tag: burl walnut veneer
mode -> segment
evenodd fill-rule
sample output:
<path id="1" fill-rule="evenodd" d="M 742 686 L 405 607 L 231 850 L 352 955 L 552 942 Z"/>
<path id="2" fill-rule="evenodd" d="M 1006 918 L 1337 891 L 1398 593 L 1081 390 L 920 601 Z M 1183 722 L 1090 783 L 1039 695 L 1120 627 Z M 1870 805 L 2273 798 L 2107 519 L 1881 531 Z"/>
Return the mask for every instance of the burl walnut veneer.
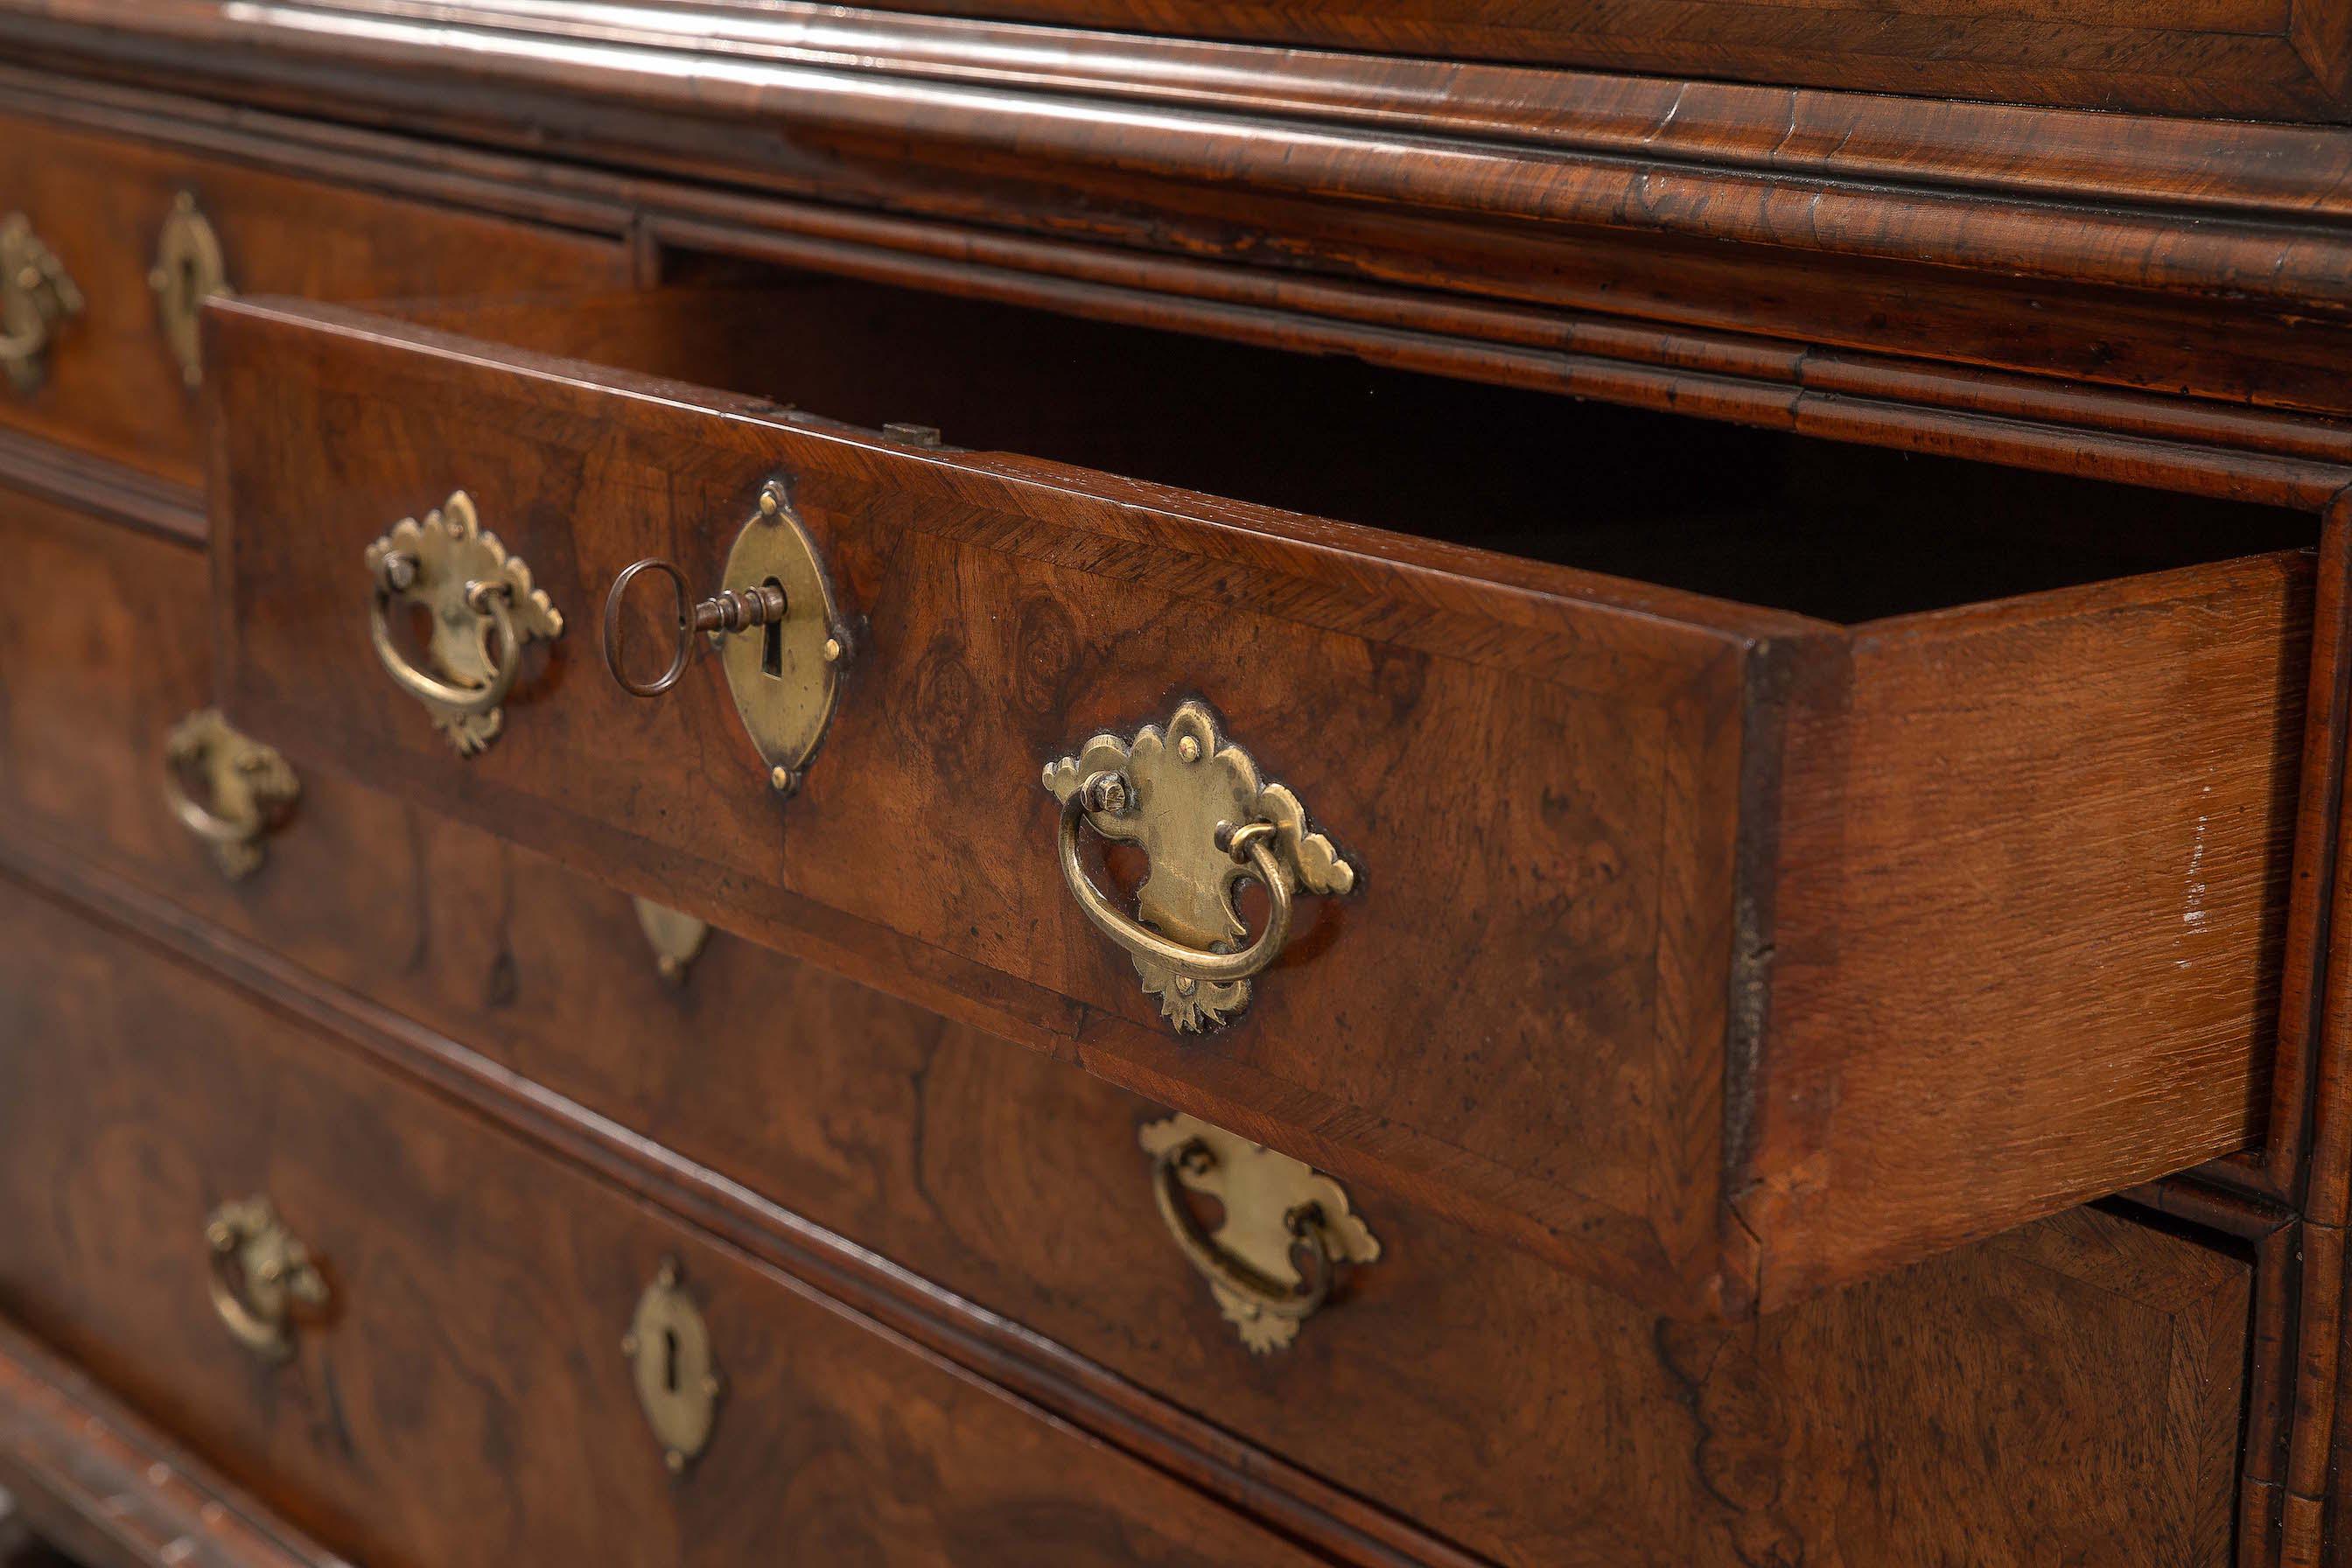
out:
<path id="1" fill-rule="evenodd" d="M 2343 1227 L 2352 1198 L 2352 877 L 2341 876 L 2352 574 L 2352 7 L 2336 3 L 1486 5 L 560 3 L 555 0 L 0 0 L 0 1479 L 34 1529 L 95 1565 L 586 1563 L 2085 1564 L 2342 1568 Z"/>

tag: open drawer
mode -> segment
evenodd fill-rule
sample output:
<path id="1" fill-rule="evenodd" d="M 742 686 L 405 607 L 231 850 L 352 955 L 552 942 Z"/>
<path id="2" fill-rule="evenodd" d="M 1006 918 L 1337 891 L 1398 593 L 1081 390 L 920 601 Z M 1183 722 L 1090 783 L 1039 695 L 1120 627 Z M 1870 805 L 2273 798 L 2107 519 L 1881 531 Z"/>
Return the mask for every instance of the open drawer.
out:
<path id="1" fill-rule="evenodd" d="M 1768 1307 L 2259 1141 L 2268 1072 L 2311 611 L 2310 518 L 2247 510 L 2190 515 L 2151 495 L 2124 528 L 2082 522 L 2060 481 L 2000 475 L 1991 532 L 1941 538 L 1954 479 L 1935 468 L 1906 494 L 1832 496 L 1813 521 L 1675 507 L 1763 483 L 1727 447 L 1639 472 L 1643 453 L 1571 450 L 1567 426 L 1615 414 L 1519 399 L 1521 467 L 1494 460 L 1475 409 L 1422 420 L 1402 379 L 1309 362 L 814 282 L 800 289 L 404 308 L 398 317 L 257 300 L 211 308 L 214 569 L 221 698 L 239 728 L 694 913 L 1083 1065 L 1130 1089 L 1508 1238 L 1675 1313 Z M 953 416 L 997 443 L 1226 488 L 1312 484 L 1417 533 L 1513 540 L 1510 555 L 796 414 L 769 395 L 857 418 Z M 659 572 L 604 615 L 616 579 L 640 559 L 671 560 L 692 596 L 739 590 L 707 620 L 784 618 L 710 640 L 658 700 L 631 696 L 605 663 L 647 685 L 675 631 Z M 1382 470 L 1367 477 L 1314 435 L 1360 418 L 1378 425 Z M 461 697 L 499 686 L 498 721 L 419 703 L 417 676 Z M 1855 625 L 1683 591 L 1728 581 Z M 713 1019 L 792 1051 L 793 1018 Z M 1339 408 L 1317 389 L 1360 372 L 1381 397 Z M 732 559 L 761 529 L 805 544 Z M 756 747 L 734 690 L 767 715 Z"/>

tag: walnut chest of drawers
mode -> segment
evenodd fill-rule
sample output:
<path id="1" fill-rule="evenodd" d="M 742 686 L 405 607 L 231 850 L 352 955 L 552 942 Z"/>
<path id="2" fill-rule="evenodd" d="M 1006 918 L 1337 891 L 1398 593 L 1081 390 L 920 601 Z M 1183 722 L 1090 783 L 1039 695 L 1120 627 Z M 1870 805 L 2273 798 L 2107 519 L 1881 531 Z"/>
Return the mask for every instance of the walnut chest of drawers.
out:
<path id="1" fill-rule="evenodd" d="M 2352 1109 L 2352 880 L 2340 877 L 2352 566 L 2352 7 L 2317 4 L 1274 5 L 1026 0 L 1006 5 L 0 0 L 0 1492 L 19 1525 L 85 1564 L 2242 1564 L 2352 1563 L 2336 1478 Z"/>

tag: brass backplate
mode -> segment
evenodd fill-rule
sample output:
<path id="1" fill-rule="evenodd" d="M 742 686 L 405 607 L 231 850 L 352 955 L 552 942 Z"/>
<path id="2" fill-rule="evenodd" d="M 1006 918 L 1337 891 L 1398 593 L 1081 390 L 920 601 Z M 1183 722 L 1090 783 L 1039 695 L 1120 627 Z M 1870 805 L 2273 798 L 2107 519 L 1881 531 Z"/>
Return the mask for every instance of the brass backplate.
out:
<path id="1" fill-rule="evenodd" d="M 12 212 L 0 220 L 0 365 L 18 394 L 30 394 L 41 386 L 52 338 L 66 321 L 81 313 L 86 301 L 56 254 L 39 238 L 24 215 Z"/>
<path id="2" fill-rule="evenodd" d="M 293 769 L 278 752 L 237 731 L 216 709 L 205 709 L 187 716 L 167 736 L 165 794 L 176 815 L 207 847 L 220 872 L 233 882 L 249 877 L 264 864 L 264 837 L 282 820 L 299 796 L 299 782 Z"/>
<path id="3" fill-rule="evenodd" d="M 707 1447 L 714 1426 L 721 1385 L 707 1324 L 682 1283 L 677 1261 L 664 1258 L 656 1278 L 641 1295 L 621 1348 L 630 1363 L 638 1400 L 672 1474 L 680 1474 Z"/>
<path id="4" fill-rule="evenodd" d="M 738 591 L 772 584 L 783 590 L 788 606 L 783 620 L 738 635 L 716 635 L 725 677 L 742 723 L 777 789 L 791 794 L 824 739 L 836 705 L 849 644 L 827 574 L 813 540 L 781 484 L 772 483 L 763 490 L 760 507 L 732 544 L 721 582 Z"/>
<path id="5" fill-rule="evenodd" d="M 1122 810 L 1087 812 L 1087 823 L 1105 837 L 1139 843 L 1149 858 L 1149 874 L 1135 893 L 1136 912 L 1151 931 L 1205 952 L 1226 952 L 1248 933 L 1235 902 L 1247 868 L 1220 843 L 1220 833 L 1258 821 L 1275 825 L 1274 858 L 1297 889 L 1328 895 L 1347 894 L 1355 885 L 1355 870 L 1324 835 L 1312 830 L 1304 806 L 1287 787 L 1264 779 L 1250 753 L 1221 737 L 1215 718 L 1202 702 L 1181 703 L 1165 728 L 1147 724 L 1129 741 L 1110 733 L 1094 736 L 1076 755 L 1062 758 L 1044 769 L 1044 786 L 1064 802 L 1091 776 L 1116 773 L 1127 781 Z M 1141 952 L 1132 955 L 1142 989 L 1159 999 L 1164 1015 L 1183 1033 L 1221 1026 L 1248 1005 L 1251 981 L 1206 981 Z"/>
<path id="6" fill-rule="evenodd" d="M 1179 1114 L 1143 1125 L 1138 1136 L 1143 1151 L 1173 1168 L 1184 1189 L 1215 1200 L 1223 1214 L 1221 1221 L 1203 1239 L 1234 1268 L 1202 1269 L 1221 1310 L 1251 1352 L 1263 1354 L 1287 1346 L 1298 1332 L 1299 1318 L 1273 1311 L 1237 1284 L 1249 1277 L 1286 1288 L 1306 1283 L 1295 1259 L 1300 1235 L 1292 1216 L 1304 1216 L 1333 1263 L 1368 1264 L 1380 1258 L 1381 1248 L 1338 1182 L 1300 1162 L 1192 1116 Z"/>
<path id="7" fill-rule="evenodd" d="M 405 517 L 369 545 L 363 561 L 372 580 L 387 556 L 401 556 L 414 563 L 412 578 L 390 596 L 397 603 L 421 605 L 428 612 L 427 657 L 437 675 L 461 688 L 482 689 L 498 678 L 490 643 L 490 620 L 467 599 L 475 584 L 502 584 L 520 645 L 561 637 L 564 618 L 535 584 L 530 566 L 520 555 L 511 555 L 496 534 L 484 529 L 471 497 L 461 489 L 420 519 Z M 503 726 L 502 706 L 481 712 L 459 711 L 419 694 L 418 700 L 461 755 L 476 754 L 496 738 Z"/>
<path id="8" fill-rule="evenodd" d="M 289 1361 L 294 1353 L 293 1321 L 298 1308 L 317 1310 L 327 1304 L 328 1289 L 306 1246 L 282 1223 L 267 1196 L 257 1195 L 220 1205 L 205 1220 L 205 1237 L 213 1263 L 211 1291 L 215 1310 L 234 1337 L 257 1356 L 270 1362 Z"/>

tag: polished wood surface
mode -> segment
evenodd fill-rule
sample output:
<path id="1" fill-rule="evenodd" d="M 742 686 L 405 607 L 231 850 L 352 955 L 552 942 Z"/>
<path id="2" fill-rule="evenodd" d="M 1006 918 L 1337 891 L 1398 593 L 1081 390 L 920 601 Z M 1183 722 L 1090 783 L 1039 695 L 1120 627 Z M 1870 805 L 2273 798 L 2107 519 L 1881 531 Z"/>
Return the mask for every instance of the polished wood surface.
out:
<path id="1" fill-rule="evenodd" d="M 36 1524 L 43 1540 L 70 1550 L 79 1568 L 338 1568 L 338 1559 L 287 1528 L 71 1365 L 17 1331 L 0 1324 L 0 1486 L 20 1519 Z M 24 1566 L 37 1568 L 52 1560 L 36 1554 Z M 0 1546 L 0 1561 L 19 1562 Z"/>
<path id="2" fill-rule="evenodd" d="M 23 119 L 0 116 L 0 210 L 22 211 L 61 261 L 87 300 L 83 312 L 62 327 L 47 356 L 45 384 L 32 395 L 0 395 L 0 423 L 87 450 L 186 487 L 198 484 L 197 395 L 185 386 L 160 324 L 157 297 L 149 281 L 163 225 L 179 195 L 191 194 L 219 237 L 233 289 L 359 300 L 564 282 L 625 284 L 632 275 L 631 251 L 617 238 L 572 235 L 314 180 L 299 180 L 142 142 L 90 136 Z"/>
<path id="3" fill-rule="evenodd" d="M 2074 0 L 2026 16 L 1968 0 L 1841 13 L 1807 1 L 1278 7 L 1244 0 L 1013 0 L 989 18 L 761 0 L 666 7 L 507 0 L 0 0 L 0 206 L 97 256 L 49 388 L 0 410 L 0 1471 L 86 1553 L 157 1568 L 250 1537 L 390 1562 L 844 1556 L 885 1563 L 2140 1563 L 2352 1568 L 2340 1498 L 2347 1131 L 2343 847 L 2351 134 L 2342 124 L 2352 11 L 2307 0 Z M 1039 763 L 1200 695 L 1360 861 L 1361 892 L 1311 917 L 1239 1031 L 1179 1042 L 1058 888 Z M 593 657 L 603 585 L 649 548 L 703 575 L 777 467 L 797 478 L 859 622 L 844 715 L 799 800 L 768 795 L 708 668 L 658 708 L 621 701 Z M 499 746 L 460 763 L 361 651 L 355 545 L 463 483 L 562 595 L 574 634 L 530 662 Z M 1251 1357 L 1157 1222 L 1136 1127 L 1176 1104 L 1273 1141 L 1339 1178 L 1384 1244 L 1278 1356 Z M 216 694 L 296 756 L 306 787 L 248 879 L 231 883 L 162 799 L 163 736 Z M 338 1287 L 289 1369 L 245 1365 L 202 1295 L 206 1205 L 271 1185 Z M 614 1342 L 662 1250 L 722 1330 L 719 1447 L 673 1479 L 646 1434 Z M 157 214 L 184 190 L 221 224 L 239 289 L 394 302 L 221 311 L 239 389 L 208 412 L 179 389 L 145 286 Z M 686 973 L 656 970 L 629 890 L 726 921 Z M 821 418 L 940 426 L 946 447 L 882 441 Z M 209 521 L 191 437 L 216 437 Z"/>
<path id="4" fill-rule="evenodd" d="M 1124 1359 L 1150 1354 L 1154 1321 L 1193 1342 L 1217 1382 L 1245 1371 L 1259 1388 L 1250 1400 L 1303 1432 L 1328 1416 L 1317 1385 L 1376 1410 L 1409 1398 L 1416 1432 L 1450 1432 L 1441 1467 L 1490 1463 L 1510 1472 L 1466 1497 L 1427 1477 L 1450 1521 L 1506 1563 L 1736 1563 L 1765 1541 L 1783 1551 L 1839 1550 L 1878 1560 L 1926 1552 L 1962 1518 L 1987 1549 L 2027 1556 L 2055 1544 L 2086 1563 L 2225 1562 L 2251 1273 L 2242 1258 L 2084 1210 L 1769 1320 L 1760 1331 L 1650 1321 L 1617 1296 L 1502 1256 L 1434 1300 L 1388 1289 L 1368 1269 L 1361 1294 L 1310 1326 L 1288 1361 L 1254 1363 L 1213 1325 L 1179 1326 L 1167 1309 L 1198 1289 L 1162 1258 L 1148 1278 L 1177 1287 L 1125 1330 Z M 1009 1063 L 1021 1081 L 1055 1074 L 1085 1102 L 1111 1095 L 1076 1073 L 966 1034 L 923 1029 L 911 1061 L 885 1033 L 867 1080 L 901 1087 L 869 1100 L 854 1134 L 835 1114 L 815 1150 L 820 1168 L 848 1163 L 892 1194 L 880 1234 L 929 1235 L 929 1260 L 991 1252 L 999 1277 L 1045 1268 L 1027 1288 L 1040 1301 L 1072 1288 L 1091 1295 L 1124 1263 L 1114 1227 L 1105 1254 L 1004 1250 L 1055 1197 L 973 1123 L 994 1119 L 972 1100 Z M 217 1012 L 170 970 L 21 892 L 8 895 L 12 965 L 108 965 L 110 1008 L 138 1007 L 153 989 L 186 1039 L 213 1040 Z M 214 1141 L 192 1148 L 147 1124 L 182 1121 L 146 1099 L 193 1086 L 101 1052 L 64 1059 L 26 1052 L 31 1070 L 105 1074 L 110 1089 L 79 1088 L 71 1102 L 138 1121 L 142 1133 L 96 1146 L 163 1145 L 165 1169 L 236 1161 Z M 817 1029 L 913 1014 L 738 944 L 733 962 L 752 971 L 708 1003 L 718 1006 L 790 987 Z M 282 1059 L 257 1015 L 235 1009 L 217 1032 L 268 1065 L 281 1117 L 304 1109 L 314 1079 L 341 1082 L 341 1047 L 307 1036 Z M 1479 1321 L 1482 1331 L 1395 1389 L 1349 1356 L 1355 1335 L 1436 1320 Z M 367 1371 L 348 1368 L 362 1334 L 397 1332 L 356 1300 L 384 1270 L 354 1279 L 347 1248 L 337 1291 L 351 1301 L 300 1366 L 358 1400 Z M 1474 1405 L 1440 1421 L 1446 1378 L 1480 1350 L 1538 1384 L 1499 1411 Z M 1394 1245 L 1440 1268 L 1462 1244 L 1391 1209 L 1381 1218 Z M 231 1348 L 201 1300 L 201 1258 L 185 1266 L 199 1315 L 148 1358 L 181 1366 L 179 1335 Z M 698 1121 L 690 1060 L 674 1057 L 646 1094 Z M 305 1233 L 332 1263 L 324 1235 L 376 1236 L 382 1227 L 312 1202 Z M 1432 1457 L 1398 1454 L 1369 1474 L 1408 1498 Z M 303 1185 L 300 1157 L 280 1153 L 269 1174 L 289 1213 Z M 182 1044 L 184 1069 L 242 1091 L 247 1080 Z M 106 1216 L 69 1205 L 51 1208 L 86 1247 Z M 370 1117 L 393 1119 L 409 1097 L 371 1077 Z M 285 1419 L 270 1451 L 278 1467 L 309 1477 Z M 160 1050 L 161 1031 L 66 1026 Z M 151 1318 L 170 1295 L 157 1272 L 132 1297 Z M 64 1244 L 47 1228 L 16 1240 L 9 1260 Z M 346 1106 L 332 1128 L 372 1148 Z M 72 1314 L 105 1323 L 137 1309 L 99 1307 Z M 1131 1110 L 1110 1113 L 1123 1160 Z M 1377 1438 L 1359 1432 L 1320 1438 L 1360 1447 Z M 411 1173 L 410 1161 L 383 1150 L 383 1168 Z M 1856 1429 L 1874 1435 L 1867 1457 L 1852 1445 Z M 403 1310 L 434 1310 L 430 1289 Z M 28 1131 L 26 1160 L 47 1151 Z M 713 1277 L 697 1256 L 688 1277 Z"/>
<path id="5" fill-rule="evenodd" d="M 1147 1469 L 894 1342 L 841 1307 L 340 1052 L 265 1008 L 19 893 L 8 899 L 5 1118 L 0 1164 L 11 1193 L 48 1192 L 45 1205 L 22 1206 L 0 1249 L 0 1294 L 12 1314 L 194 1438 L 209 1458 L 292 1517 L 377 1564 L 593 1560 L 617 1552 L 644 1562 L 740 1563 L 747 1552 L 796 1557 L 879 1550 L 894 1562 L 1220 1564 L 1309 1562 Z M 285 1369 L 257 1364 L 220 1326 L 208 1298 L 202 1215 L 218 1201 L 265 1192 L 322 1261 L 333 1302 Z M 667 1472 L 615 1345 L 663 1257 L 675 1255 L 710 1328 L 726 1389 L 713 1444 L 682 1479 Z"/>
<path id="6" fill-rule="evenodd" d="M 1686 1311 L 1768 1305 L 2252 1142 L 2259 1134 L 2292 792 L 2309 563 L 2284 554 L 1843 631 L 1791 616 L 989 455 L 915 453 L 746 403 L 345 313 L 236 301 L 215 310 L 219 672 L 234 717 L 302 759 L 362 772 L 483 826 L 1033 1045 Z M 776 802 L 715 679 L 656 705 L 626 699 L 577 644 L 558 644 L 519 687 L 506 740 L 462 765 L 349 633 L 367 540 L 461 485 L 577 620 L 636 556 L 670 552 L 709 579 L 761 481 L 781 471 L 828 553 L 862 645 L 842 717 L 799 796 Z M 1170 681 L 1202 696 L 1364 863 L 1376 892 L 1319 906 L 1240 1025 L 1199 1044 L 1177 1040 L 1061 888 L 1038 767 L 1088 735 L 1167 716 Z M 1963 939 L 1914 1039 L 1879 1043 L 1865 1022 L 1916 984 L 1897 940 L 1924 910 Z M 1984 837 L 1986 861 L 1870 853 L 1872 833 L 1900 841 L 1922 795 Z M 2108 822 L 2115 850 L 2050 904 L 2020 904 L 1987 867 L 2074 864 L 2086 824 Z M 1942 669 L 1992 683 L 1925 727 Z M 2136 995 L 2131 1009 L 2074 1005 L 2093 981 Z M 1378 721 L 1379 749 L 1310 743 Z M 1776 840 L 1800 880 L 1781 901 Z M 2182 923 L 2187 897 L 2230 914 Z"/>
<path id="7" fill-rule="evenodd" d="M 993 16 L 1123 31 L 1327 47 L 1426 57 L 1539 62 L 1926 95 L 2162 110 L 2177 113 L 2344 119 L 2352 65 L 2341 10 L 2327 0 L 2085 0 L 2022 9 L 1998 0 L 1899 0 L 1869 8 L 1867 25 L 1856 26 L 1853 7 L 1822 0 L 1671 4 L 1656 0 L 1606 5 L 1580 0 L 1529 5 L 1490 0 L 1328 4 L 1304 10 L 1263 0 L 1007 0 L 986 8 Z M 952 0 L 910 0 L 908 8 L 952 16 L 970 8 Z"/>
<path id="8" fill-rule="evenodd" d="M 157 112 L 202 115 L 189 96 L 289 111 L 265 139 L 351 148 L 353 126 L 415 126 L 530 156 L 501 162 L 514 203 L 613 202 L 662 247 L 763 252 L 921 276 L 928 287 L 1026 291 L 1067 310 L 1150 314 L 1200 331 L 1307 333 L 1351 352 L 1444 360 L 1453 373 L 1916 447 L 1963 437 L 2016 461 L 2201 475 L 2252 494 L 2320 447 L 2344 483 L 2345 171 L 2352 142 L 2341 129 L 2197 121 L 1577 73 L 1073 34 L 810 7 L 714 28 L 709 13 L 635 9 L 626 25 L 541 6 L 520 26 L 512 6 L 229 7 L 206 0 L 9 0 L 0 33 L 25 63 L 170 88 Z M 377 155 L 467 184 L 480 156 L 429 144 Z M 2149 424 L 2200 431 L 2152 444 L 2125 438 Z M 2050 439 L 2050 423 L 2098 437 Z"/>

